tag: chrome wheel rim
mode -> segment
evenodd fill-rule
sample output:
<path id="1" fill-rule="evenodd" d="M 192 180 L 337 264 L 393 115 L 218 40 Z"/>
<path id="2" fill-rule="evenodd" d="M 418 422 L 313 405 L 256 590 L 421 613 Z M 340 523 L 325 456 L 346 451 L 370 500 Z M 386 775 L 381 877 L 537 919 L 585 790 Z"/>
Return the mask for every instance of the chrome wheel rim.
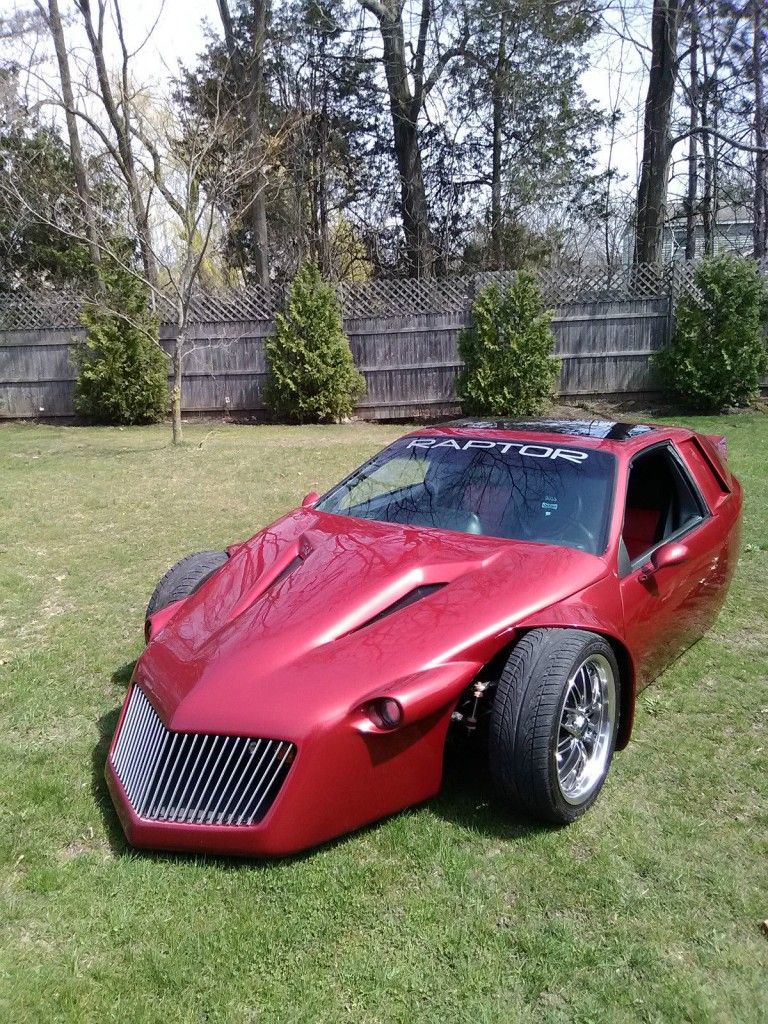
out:
<path id="1" fill-rule="evenodd" d="M 568 680 L 562 705 L 557 736 L 556 761 L 558 784 L 563 797 L 569 804 L 580 804 L 598 788 L 603 779 L 610 754 L 616 718 L 616 686 L 613 669 L 607 659 L 601 655 L 591 655 L 579 664 Z"/>

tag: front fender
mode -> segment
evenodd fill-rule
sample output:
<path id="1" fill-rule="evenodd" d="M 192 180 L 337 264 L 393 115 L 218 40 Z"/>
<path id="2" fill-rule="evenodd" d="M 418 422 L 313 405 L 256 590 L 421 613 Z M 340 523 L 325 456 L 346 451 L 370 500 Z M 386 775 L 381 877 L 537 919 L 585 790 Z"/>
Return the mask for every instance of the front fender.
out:
<path id="1" fill-rule="evenodd" d="M 604 636 L 611 644 L 616 654 L 621 674 L 620 720 L 616 749 L 623 749 L 629 741 L 634 721 L 637 695 L 637 679 L 635 658 L 624 642 L 624 626 L 622 609 L 616 575 L 609 574 L 587 588 L 556 604 L 540 610 L 519 622 L 518 629 L 525 631 L 537 628 L 566 628 L 586 630 Z"/>

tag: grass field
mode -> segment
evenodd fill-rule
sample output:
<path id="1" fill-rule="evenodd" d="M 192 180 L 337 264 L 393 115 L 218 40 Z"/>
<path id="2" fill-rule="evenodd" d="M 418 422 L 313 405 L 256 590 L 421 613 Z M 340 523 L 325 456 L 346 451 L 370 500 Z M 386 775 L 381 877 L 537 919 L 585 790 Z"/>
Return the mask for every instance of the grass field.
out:
<path id="1" fill-rule="evenodd" d="M 768 866 L 768 415 L 697 421 L 701 429 L 727 433 L 733 463 L 747 494 L 744 551 L 728 603 L 715 629 L 642 696 L 633 744 L 617 758 L 602 798 L 587 816 L 568 830 L 551 830 L 509 817 L 491 800 L 483 774 L 451 764 L 439 799 L 303 857 L 268 864 L 136 853 L 126 847 L 101 779 L 107 745 L 142 638 L 143 609 L 157 579 L 181 554 L 242 539 L 299 501 L 306 491 L 325 487 L 401 431 L 389 426 L 286 428 L 190 425 L 182 449 L 169 447 L 167 428 L 118 430 L 7 425 L 0 430 L 0 1020 L 11 1022 L 459 1022 L 768 1022 L 768 1015 Z"/>

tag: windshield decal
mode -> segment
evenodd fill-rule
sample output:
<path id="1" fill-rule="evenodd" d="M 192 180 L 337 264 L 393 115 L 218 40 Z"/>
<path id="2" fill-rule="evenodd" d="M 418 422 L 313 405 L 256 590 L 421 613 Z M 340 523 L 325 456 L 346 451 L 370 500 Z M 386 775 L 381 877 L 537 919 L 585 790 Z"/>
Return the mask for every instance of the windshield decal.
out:
<path id="1" fill-rule="evenodd" d="M 505 454 L 512 449 L 517 449 L 518 455 L 536 458 L 549 459 L 564 459 L 576 464 L 580 464 L 589 458 L 589 453 L 569 448 L 551 447 L 546 445 L 532 444 L 524 442 L 511 442 L 471 439 L 465 441 L 452 438 L 441 440 L 434 438 L 414 438 L 408 443 L 407 448 L 420 448 L 425 449 L 446 447 L 464 451 L 475 449 L 498 449 L 501 454 Z"/>

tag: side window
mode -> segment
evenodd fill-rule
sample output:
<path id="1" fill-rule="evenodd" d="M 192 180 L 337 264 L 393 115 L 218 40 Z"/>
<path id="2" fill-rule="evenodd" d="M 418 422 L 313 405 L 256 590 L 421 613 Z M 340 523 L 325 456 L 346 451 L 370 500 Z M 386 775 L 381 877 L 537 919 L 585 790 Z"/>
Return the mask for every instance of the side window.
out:
<path id="1" fill-rule="evenodd" d="M 706 511 L 687 474 L 668 447 L 659 447 L 635 459 L 631 466 L 628 483 L 622 538 L 630 561 L 634 562 L 668 539 L 701 521 Z"/>

